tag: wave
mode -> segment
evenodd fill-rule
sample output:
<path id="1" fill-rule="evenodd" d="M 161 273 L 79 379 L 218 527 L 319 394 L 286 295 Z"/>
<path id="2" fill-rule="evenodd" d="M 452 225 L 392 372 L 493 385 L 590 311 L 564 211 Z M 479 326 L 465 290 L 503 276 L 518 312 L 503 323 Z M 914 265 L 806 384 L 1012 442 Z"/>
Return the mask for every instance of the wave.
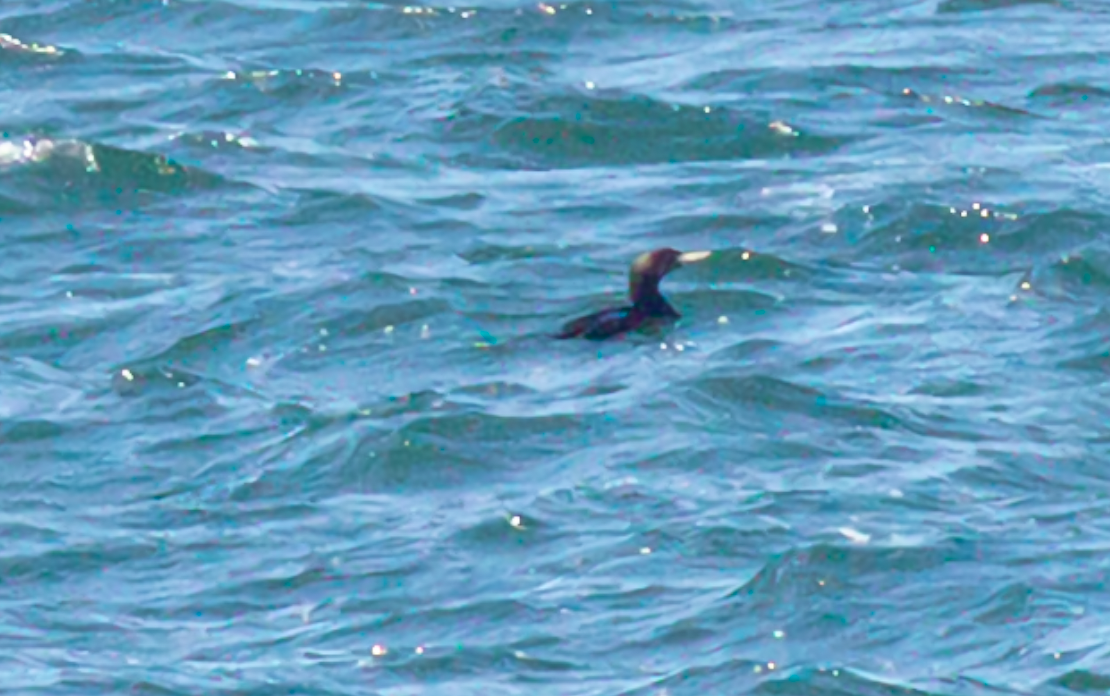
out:
<path id="1" fill-rule="evenodd" d="M 1075 209 L 1023 210 L 1016 214 L 1005 207 L 1000 210 L 986 201 L 954 206 L 914 203 L 879 209 L 863 231 L 861 243 L 849 252 L 852 257 L 879 255 L 886 262 L 906 271 L 983 274 L 1003 274 L 1023 271 L 1047 254 L 1062 255 L 1097 239 L 1104 219 L 1101 214 Z"/>
<path id="2" fill-rule="evenodd" d="M 1066 5 L 1058 0 L 943 0 L 937 5 L 936 12 L 940 14 L 973 13 L 997 11 L 1039 5 L 1045 5 L 1057 7 L 1065 7 Z"/>
<path id="3" fill-rule="evenodd" d="M 182 165 L 163 156 L 77 140 L 60 140 L 42 137 L 9 137 L 0 141 L 0 170 L 7 174 L 0 188 L 0 197 L 21 201 L 20 212 L 54 208 L 60 205 L 82 208 L 135 208 L 137 203 L 134 197 L 149 194 L 178 195 L 195 191 L 212 190 L 226 183 L 222 177 L 199 168 Z"/>

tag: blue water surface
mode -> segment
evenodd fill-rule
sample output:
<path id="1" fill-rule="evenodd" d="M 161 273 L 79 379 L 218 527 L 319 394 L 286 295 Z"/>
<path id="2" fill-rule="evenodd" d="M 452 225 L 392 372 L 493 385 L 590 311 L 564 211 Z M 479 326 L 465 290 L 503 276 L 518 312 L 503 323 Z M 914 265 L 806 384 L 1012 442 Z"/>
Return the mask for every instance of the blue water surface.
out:
<path id="1" fill-rule="evenodd" d="M 1110 5 L 1102 0 L 711 0 L 413 5 L 347 0 L 3 0 L 0 24 L 0 693 L 13 696 L 179 695 L 894 696 L 1053 696 L 1110 692 L 1110 385 Z M 675 271 L 663 286 L 682 321 L 608 342 L 550 340 L 563 321 L 625 300 L 629 262 L 660 246 L 715 251 L 708 261 Z"/>

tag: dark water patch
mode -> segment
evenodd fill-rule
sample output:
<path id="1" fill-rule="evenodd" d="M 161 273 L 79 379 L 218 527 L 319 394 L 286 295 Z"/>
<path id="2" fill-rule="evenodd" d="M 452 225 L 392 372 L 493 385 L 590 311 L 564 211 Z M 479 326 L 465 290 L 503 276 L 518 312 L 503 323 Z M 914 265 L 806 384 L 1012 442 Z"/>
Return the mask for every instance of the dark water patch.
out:
<path id="1" fill-rule="evenodd" d="M 920 114 L 897 112 L 893 113 L 881 112 L 874 118 L 873 123 L 876 127 L 889 130 L 896 133 L 914 129 L 928 130 L 944 123 L 944 118 L 931 113 Z"/>
<path id="2" fill-rule="evenodd" d="M 372 415 L 379 420 L 386 419 L 393 419 L 397 422 L 391 421 L 391 425 L 397 425 L 415 418 L 419 418 L 429 411 L 448 408 L 452 410 L 462 407 L 446 400 L 444 393 L 429 389 L 405 394 L 385 396 L 367 404 L 360 411 L 365 415 Z"/>
<path id="3" fill-rule="evenodd" d="M 279 225 L 295 227 L 314 224 L 318 222 L 353 223 L 366 224 L 368 218 L 380 215 L 391 207 L 387 197 L 368 194 L 349 194 L 330 191 L 314 190 L 293 190 L 298 199 L 295 206 L 287 213 L 271 221 Z"/>
<path id="4" fill-rule="evenodd" d="M 991 12 L 1042 5 L 1057 7 L 1065 7 L 1059 0 L 943 0 L 937 6 L 937 14 Z"/>
<path id="5" fill-rule="evenodd" d="M 0 425 L 0 433 L 3 437 L 4 441 L 13 444 L 47 441 L 57 438 L 68 432 L 67 428 L 62 425 L 46 420 L 21 420 Z"/>
<path id="6" fill-rule="evenodd" d="M 269 154 L 274 151 L 274 147 L 268 147 L 259 143 L 246 133 L 238 134 L 230 132 L 211 130 L 202 130 L 175 134 L 169 137 L 171 141 L 179 145 L 181 150 L 189 152 L 194 155 L 209 155 L 215 152 L 230 152 L 235 153 L 242 152 L 264 154 Z"/>
<path id="7" fill-rule="evenodd" d="M 1061 693 L 1073 694 L 1084 693 L 1103 693 L 1110 689 L 1110 676 L 1094 671 L 1083 669 L 1077 669 L 1068 672 L 1047 682 L 1045 686 L 1052 688 L 1057 687 L 1061 689 Z"/>
<path id="8" fill-rule="evenodd" d="M 250 578 L 228 584 L 222 594 L 230 598 L 221 603 L 219 595 L 212 597 L 213 601 L 207 604 L 205 612 L 213 618 L 229 618 L 244 614 L 246 609 L 258 609 L 262 606 L 252 600 L 248 602 L 240 598 L 261 596 L 273 591 L 296 594 L 309 588 L 326 592 L 327 588 L 339 585 L 343 579 L 341 573 L 321 560 L 303 559 L 299 562 L 286 563 L 279 567 L 269 567 L 256 563 Z"/>
<path id="9" fill-rule="evenodd" d="M 990 625 L 1004 625 L 1024 623 L 1033 619 L 1030 604 L 1034 594 L 1033 588 L 1023 584 L 1012 584 L 991 595 L 977 610 L 972 619 L 974 622 Z"/>
<path id="10" fill-rule="evenodd" d="M 564 253 L 563 249 L 555 245 L 527 245 L 523 246 L 483 243 L 459 253 L 459 256 L 471 264 L 483 265 L 488 264 L 509 264 L 518 265 L 523 261 L 527 261 L 539 258 L 559 257 Z"/>
<path id="11" fill-rule="evenodd" d="M 243 419 L 241 409 L 230 409 L 225 417 L 197 421 L 193 428 L 197 435 L 194 442 L 184 440 L 171 442 L 161 447 L 144 447 L 136 453 L 145 460 L 158 463 L 165 472 L 149 500 L 170 501 L 174 505 L 195 505 L 208 511 L 205 517 L 209 522 L 254 520 L 280 525 L 284 520 L 294 521 L 316 512 L 308 502 L 327 489 L 334 476 L 334 456 L 344 448 L 334 446 L 336 440 L 328 438 L 328 428 L 355 431 L 363 426 L 357 413 L 346 416 L 318 416 L 309 422 L 291 423 L 278 417 Z M 307 495 L 304 503 L 292 505 L 281 502 L 292 489 Z M 184 524 L 190 519 L 158 504 L 168 523 L 179 516 Z M 203 464 L 197 466 L 196 459 L 203 454 Z"/>
<path id="12" fill-rule="evenodd" d="M 946 404 L 940 406 L 903 409 L 899 411 L 908 430 L 918 435 L 933 438 L 947 439 L 955 443 L 967 442 L 976 443 L 1005 439 L 1009 433 L 1004 420 L 992 417 L 979 416 L 976 411 Z"/>
<path id="13" fill-rule="evenodd" d="M 222 317 L 216 317 L 207 328 L 191 327 L 188 332 L 173 339 L 173 343 L 159 352 L 151 355 L 140 357 L 136 356 L 130 364 L 139 370 L 144 365 L 152 365 L 179 366 L 179 370 L 193 366 L 201 369 L 218 353 L 229 348 L 235 344 L 247 340 L 258 323 L 258 319 L 248 318 L 226 323 Z"/>
<path id="14" fill-rule="evenodd" d="M 260 438 L 269 439 L 284 430 L 292 431 L 295 424 L 275 418 L 276 422 L 259 424 L 238 422 L 233 424 L 221 423 L 206 424 L 203 432 L 193 433 L 188 436 L 167 437 L 144 445 L 139 451 L 143 454 L 159 460 L 164 466 L 176 458 L 189 459 L 192 454 L 203 452 L 212 459 L 204 465 L 199 473 L 203 474 L 217 468 L 219 459 L 224 458 L 241 443 L 250 443 Z M 158 495 L 153 497 L 159 499 L 165 496 Z"/>
<path id="15" fill-rule="evenodd" d="M 483 454 L 460 446 L 435 434 L 435 428 L 421 423 L 428 417 L 416 418 L 393 434 L 372 434 L 342 448 L 344 453 L 340 477 L 356 490 L 371 492 L 397 493 L 404 490 L 442 491 L 468 489 L 505 474 L 499 467 L 494 467 Z"/>
<path id="16" fill-rule="evenodd" d="M 735 365 L 761 361 L 765 356 L 769 356 L 782 351 L 789 351 L 789 345 L 773 339 L 765 338 L 753 338 L 751 339 L 744 339 L 720 349 L 715 350 L 712 354 L 715 362 L 722 365 L 728 364 Z"/>
<path id="17" fill-rule="evenodd" d="M 408 63 L 414 67 L 428 68 L 431 61 L 474 68 L 483 57 L 499 60 L 513 59 L 539 67 L 565 54 L 575 55 L 582 52 L 581 45 L 610 38 L 614 29 L 622 31 L 635 27 L 642 41 L 656 32 L 674 41 L 767 24 L 766 20 L 735 16 L 729 12 L 716 12 L 695 4 L 671 3 L 664 5 L 602 5 L 586 2 L 572 2 L 511 7 L 473 7 L 469 8 L 413 7 L 400 10 L 400 16 L 390 20 L 398 29 L 426 40 L 445 33 L 462 38 L 461 45 L 439 45 L 435 51 L 426 51 L 436 57 L 420 59 L 418 52 Z"/>
<path id="18" fill-rule="evenodd" d="M 132 543 L 106 544 L 101 540 L 73 540 L 63 548 L 49 549 L 28 556 L 17 552 L 0 557 L 0 571 L 3 575 L 4 585 L 12 589 L 20 588 L 28 584 L 45 586 L 70 581 L 82 575 L 94 576 L 102 571 L 105 567 L 134 562 L 155 557 L 160 551 L 152 544 Z"/>
<path id="19" fill-rule="evenodd" d="M 1052 475 L 1048 467 L 1048 461 L 1042 456 L 1017 451 L 994 445 L 979 448 L 975 457 L 965 456 L 966 464 L 947 474 L 947 479 L 951 482 L 975 487 L 987 486 L 999 496 L 1027 495 L 1049 484 Z"/>
<path id="20" fill-rule="evenodd" d="M 920 688 L 900 682 L 894 678 L 883 678 L 878 675 L 849 669 L 828 667 L 826 668 L 786 670 L 778 676 L 771 676 L 750 692 L 756 696 L 858 696 L 947 696 L 946 691 Z M 979 692 L 984 695 L 990 692 Z"/>
<path id="21" fill-rule="evenodd" d="M 643 95 L 585 93 L 576 98 L 569 95 L 554 98 L 538 94 L 535 99 L 516 105 L 517 116 L 499 117 L 487 112 L 505 113 L 504 107 L 487 107 L 479 101 L 460 104 L 448 121 L 450 139 L 465 143 L 492 137 L 492 144 L 531 166 L 547 168 L 585 167 L 602 162 L 627 165 L 765 158 L 817 156 L 827 154 L 846 144 L 847 140 L 807 134 L 784 138 L 767 128 L 767 122 L 735 109 L 714 109 L 667 103 Z M 496 166 L 494 158 L 485 166 Z"/>
<path id="22" fill-rule="evenodd" d="M 775 254 L 740 248 L 721 251 L 715 251 L 706 267 L 712 270 L 717 277 L 723 275 L 744 282 L 757 282 L 775 280 L 794 282 L 805 282 L 812 279 L 815 274 L 815 270 L 806 266 Z"/>
<path id="23" fill-rule="evenodd" d="M 219 81 L 212 80 L 208 87 L 228 91 L 237 96 L 247 96 L 256 91 L 268 98 L 280 100 L 283 106 L 296 106 L 332 98 L 343 93 L 344 87 L 350 87 L 352 76 L 348 75 L 345 83 L 342 72 L 307 68 L 279 69 L 275 68 L 261 69 L 246 68 L 236 71 L 228 71 L 220 76 Z"/>
<path id="24" fill-rule="evenodd" d="M 454 547 L 481 554 L 523 557 L 566 536 L 556 523 L 533 515 L 525 517 L 505 513 L 504 516 L 487 518 L 483 521 L 462 528 L 450 538 Z"/>
<path id="25" fill-rule="evenodd" d="M 274 409 L 271 417 L 245 422 L 232 416 L 221 421 L 210 420 L 201 427 L 207 436 L 194 445 L 192 453 L 209 452 L 203 467 L 180 473 L 188 476 L 164 483 L 157 495 L 158 500 L 197 496 L 208 502 L 231 501 L 244 519 L 253 516 L 276 520 L 295 510 L 268 510 L 295 490 L 315 498 L 340 490 L 366 490 L 366 467 L 375 464 L 376 450 L 388 436 L 379 420 L 403 414 L 405 409 L 365 408 L 330 412 L 286 404 Z M 188 461 L 187 451 L 177 449 L 157 451 L 159 461 L 169 465 L 176 460 Z M 243 505 L 263 506 L 255 513 Z M 254 462 L 249 466 L 243 466 L 244 457 Z M 424 407 L 417 407 L 409 412 L 421 413 Z"/>
<path id="26" fill-rule="evenodd" d="M 453 535 L 450 541 L 455 548 L 485 555 L 508 557 L 513 557 L 523 560 L 530 554 L 556 542 L 561 538 L 566 538 L 566 532 L 562 531 L 557 524 L 534 516 L 518 518 L 505 513 L 505 517 L 491 518 L 463 528 Z"/>
<path id="27" fill-rule="evenodd" d="M 668 162 L 680 160 L 693 161 L 727 160 L 824 153 L 844 143 L 812 136 L 788 141 L 764 132 L 758 123 L 728 112 L 711 114 L 689 107 L 672 107 L 650 102 L 593 100 L 587 113 L 557 117 L 522 119 L 499 127 L 493 136 L 496 144 L 536 162 L 578 162 L 581 167 L 593 161 L 619 161 L 627 164 Z"/>
<path id="28" fill-rule="evenodd" d="M 12 168 L 3 187 L 6 194 L 31 203 L 35 209 L 58 207 L 116 209 L 119 216 L 126 210 L 131 213 L 153 194 L 180 195 L 193 191 L 212 189 L 224 185 L 224 180 L 203 170 L 177 164 L 157 155 L 71 140 L 52 140 L 43 138 L 9 141 L 21 146 L 23 156 L 13 163 L 5 163 Z"/>
<path id="29" fill-rule="evenodd" d="M 111 302 L 142 298 L 152 294 L 179 289 L 186 286 L 186 280 L 181 276 L 166 274 L 145 274 L 121 273 L 109 267 L 96 264 L 84 266 L 71 266 L 59 269 L 58 273 L 50 278 L 50 282 L 59 288 L 59 299 L 64 294 L 71 299 L 75 297 L 85 300 Z M 63 294 L 61 287 L 66 289 Z"/>
<path id="30" fill-rule="evenodd" d="M 973 118 L 1004 119 L 1009 120 L 1029 117 L 1043 118 L 1029 111 L 1022 109 L 965 95 L 951 94 L 922 93 L 905 86 L 900 93 L 903 100 L 919 102 L 928 113 L 951 118 L 959 118 L 962 114 Z"/>
<path id="31" fill-rule="evenodd" d="M 141 677 L 130 677 L 120 674 L 113 676 L 92 674 L 85 676 L 64 676 L 52 681 L 50 686 L 62 694 L 84 694 L 109 696 L 123 690 L 143 696 L 182 696 L 188 692 L 168 684 L 164 685 Z M 206 682 L 209 678 L 203 678 Z"/>
<path id="32" fill-rule="evenodd" d="M 979 397 L 989 392 L 991 388 L 987 383 L 974 381 L 960 380 L 938 380 L 926 382 L 913 388 L 909 393 L 946 399 L 958 399 Z"/>
<path id="33" fill-rule="evenodd" d="M 1110 340 L 1099 340 L 1098 347 L 1093 347 L 1090 353 L 1061 361 L 1060 367 L 1069 369 L 1110 374 Z"/>
<path id="34" fill-rule="evenodd" d="M 1011 488 L 1020 493 L 1029 493 L 1050 484 L 1063 495 L 1079 494 L 1087 486 L 1101 487 L 1110 475 L 1098 461 L 1091 459 L 1091 446 L 1085 441 L 1096 434 L 1080 431 L 1062 443 L 1042 436 L 1037 443 L 1032 436 L 1020 447 L 1007 447 L 1001 443 L 979 449 L 979 453 L 990 461 L 991 465 L 968 470 L 969 472 L 993 475 L 992 483 L 1001 491 Z M 1072 523 L 1080 522 L 1086 513 L 1077 505 L 1060 520 Z M 1029 515 L 1044 518 L 1043 513 Z"/>
<path id="35" fill-rule="evenodd" d="M 750 568 L 753 548 L 773 549 L 789 547 L 792 535 L 787 525 L 776 521 L 773 517 L 756 516 L 752 519 L 741 521 L 721 520 L 719 524 L 705 524 L 700 521 L 687 525 L 677 532 L 676 553 L 686 567 L 709 569 L 714 568 L 741 571 Z M 748 510 L 749 514 L 758 510 Z"/>
<path id="36" fill-rule="evenodd" d="M 162 10 L 162 6 L 142 0 L 93 0 L 75 6 L 67 3 L 52 3 L 35 11 L 5 18 L 5 25 L 19 33 L 44 33 L 51 29 L 60 32 L 66 29 L 87 27 L 91 18 L 98 16 L 105 25 L 111 25 L 115 20 L 125 25 L 127 20 L 148 11 L 154 15 Z M 134 28 L 128 28 L 127 32 L 133 32 Z"/>
<path id="37" fill-rule="evenodd" d="M 933 572 L 949 564 L 969 563 L 975 561 L 977 545 L 971 540 L 952 538 L 941 544 L 926 547 L 890 548 L 840 545 L 823 543 L 777 555 L 746 582 L 728 595 L 727 601 L 740 601 L 753 607 L 775 602 L 777 597 L 796 595 L 800 597 L 820 594 L 833 601 L 853 584 L 863 582 L 867 576 L 884 575 L 889 583 L 898 581 L 894 578 Z"/>
<path id="38" fill-rule="evenodd" d="M 771 114 L 783 114 L 788 105 L 803 108 L 807 119 L 821 123 L 824 130 L 835 125 L 846 134 L 857 132 L 862 122 L 889 127 L 897 125 L 908 127 L 943 122 L 938 115 L 916 115 L 905 112 L 906 96 L 942 106 L 973 106 L 1006 113 L 1013 109 L 979 100 L 973 100 L 948 94 L 950 101 L 945 101 L 945 94 L 935 90 L 950 90 L 963 86 L 969 88 L 982 82 L 985 74 L 983 70 L 954 62 L 948 65 L 917 67 L 883 67 L 858 63 L 809 67 L 804 70 L 783 68 L 769 69 L 728 69 L 700 75 L 683 84 L 682 88 L 703 92 L 715 102 L 730 99 L 750 103 L 753 97 Z M 829 102 L 839 102 L 839 110 L 828 110 Z"/>
<path id="39" fill-rule="evenodd" d="M 460 194 L 419 200 L 422 204 L 437 207 L 459 210 L 479 210 L 485 201 L 485 196 L 475 192 L 475 193 Z"/>
<path id="40" fill-rule="evenodd" d="M 0 347 L 10 355 L 32 358 L 48 364 L 58 364 L 64 362 L 71 351 L 79 351 L 84 343 L 110 333 L 118 326 L 137 320 L 143 313 L 142 308 L 134 307 L 114 312 L 97 312 L 83 317 L 81 313 L 75 311 L 52 313 L 50 322 L 43 322 L 37 319 L 45 312 L 25 304 L 21 311 L 15 312 L 0 324 Z"/>
<path id="41" fill-rule="evenodd" d="M 665 4 L 650 3 L 638 6 L 635 12 L 640 15 L 637 24 L 654 25 L 661 25 L 668 28 L 683 28 L 696 34 L 716 33 L 722 31 L 765 28 L 771 26 L 767 19 L 761 18 L 738 17 L 730 12 L 708 10 L 697 3 L 679 2 L 669 2 Z M 583 3 L 592 10 L 593 4 Z M 628 7 L 619 6 L 623 11 Z"/>
<path id="42" fill-rule="evenodd" d="M 1107 339 L 1107 331 L 1110 331 L 1110 309 L 1100 305 L 1078 315 L 1070 324 L 1054 329 L 1052 333 L 1062 345 L 1062 353 L 1057 353 L 1058 367 L 1086 372 L 1110 372 L 1110 339 Z"/>
<path id="43" fill-rule="evenodd" d="M 17 198 L 13 198 L 0 194 L 0 223 L 4 223 L 5 219 L 9 219 L 23 215 L 27 215 L 35 211 L 35 207 L 19 201 Z"/>
<path id="44" fill-rule="evenodd" d="M 569 438 L 578 439 L 595 429 L 564 416 L 525 418 L 472 413 L 443 399 L 428 404 L 420 413 L 408 409 L 402 418 L 392 417 L 392 433 L 373 434 L 360 441 L 346 460 L 346 479 L 381 486 L 416 486 L 429 489 L 450 487 L 471 488 L 491 479 L 514 479 L 533 475 L 553 456 L 561 451 L 560 444 Z M 488 432 L 519 432 L 521 447 L 532 453 L 532 458 L 526 463 L 518 461 L 508 452 L 487 447 Z M 376 423 L 382 423 L 389 413 L 377 408 L 367 410 Z M 441 462 L 432 466 L 431 461 Z"/>
<path id="45" fill-rule="evenodd" d="M 64 546 L 66 539 L 65 533 L 61 529 L 43 527 L 11 521 L 0 522 L 0 527 L 3 531 L 5 537 L 11 539 L 12 543 L 27 547 L 27 546 L 41 548 Z"/>
<path id="46" fill-rule="evenodd" d="M 809 76 L 819 85 L 827 84 L 862 88 L 884 94 L 901 94 L 905 88 L 913 84 L 950 84 L 954 81 L 968 81 L 983 74 L 983 70 L 974 66 L 954 62 L 950 64 L 916 66 L 912 67 L 872 65 L 861 62 L 830 65 L 818 65 L 807 71 L 795 70 L 777 71 L 741 69 L 728 69 L 705 74 L 690 82 L 690 87 L 712 91 L 720 91 L 731 86 L 742 88 L 755 87 L 759 89 L 781 84 L 784 93 L 794 94 L 806 87 L 804 76 Z M 772 84 L 765 84 L 762 80 L 769 80 Z"/>
<path id="47" fill-rule="evenodd" d="M 540 453 L 579 428 L 580 420 L 569 416 L 551 416 L 539 418 L 518 417 L 514 418 L 497 417 L 483 414 L 459 414 L 450 417 L 413 423 L 402 430 L 402 434 L 415 437 L 424 436 L 438 437 L 467 447 L 474 451 L 481 451 L 483 443 L 490 441 L 493 434 L 501 431 L 510 430 L 534 452 Z"/>
<path id="48" fill-rule="evenodd" d="M 630 695 L 641 696 L 663 692 L 677 696 L 685 696 L 727 689 L 743 689 L 748 693 L 759 681 L 759 675 L 767 666 L 751 659 L 721 657 L 701 658 L 711 663 L 674 669 L 668 675 L 651 678 L 640 678 L 642 684 L 626 692 Z"/>
<path id="49" fill-rule="evenodd" d="M 136 84 L 162 79 L 185 83 L 197 69 L 185 57 L 156 52 L 125 55 L 94 52 L 84 53 L 70 49 L 50 55 L 48 65 L 36 60 L 12 71 L 0 71 L 0 85 L 7 84 L 24 95 L 26 106 L 11 115 L 16 118 L 9 132 L 32 132 L 59 140 L 70 138 L 136 150 L 148 145 L 139 139 L 141 135 L 154 136 L 162 133 L 158 126 L 141 118 L 147 109 L 150 92 L 135 88 Z M 41 87 L 45 85 L 72 85 L 72 89 L 50 94 Z M 80 87 L 91 82 L 96 82 L 95 96 Z"/>
<path id="50" fill-rule="evenodd" d="M 80 403 L 83 399 L 87 385 L 83 379 L 67 371 L 27 357 L 0 357 L 0 391 L 4 396 L 0 401 L 0 413 L 9 426 L 14 426 L 25 416 L 41 417 L 48 414 L 52 418 L 61 420 L 71 413 L 70 408 Z"/>
<path id="51" fill-rule="evenodd" d="M 835 464 L 831 465 L 826 474 L 829 478 L 850 479 L 866 479 L 882 473 L 888 468 L 885 465 L 863 462 L 861 463 L 851 463 Z"/>
<path id="52" fill-rule="evenodd" d="M 1029 98 L 1053 106 L 1089 106 L 1093 109 L 1110 98 L 1110 89 L 1079 83 L 1053 83 L 1038 87 L 1029 93 Z"/>
<path id="53" fill-rule="evenodd" d="M 486 403 L 493 401 L 504 401 L 509 402 L 538 395 L 537 391 L 524 385 L 512 382 L 498 381 L 491 381 L 477 384 L 463 385 L 452 391 L 451 396 L 453 400 L 464 400 L 473 399 L 479 402 Z"/>
<path id="54" fill-rule="evenodd" d="M 508 694 L 511 690 L 488 686 L 481 675 L 491 671 L 501 672 L 511 671 L 515 676 L 505 681 L 533 686 L 537 683 L 552 681 L 556 674 L 571 670 L 579 664 L 571 660 L 548 659 L 531 655 L 527 651 L 509 649 L 503 646 L 486 646 L 469 642 L 460 642 L 457 646 L 425 650 L 425 657 L 403 658 L 388 668 L 389 680 L 398 687 L 416 680 L 427 683 L 460 684 L 473 683 L 473 687 Z"/>
<path id="55" fill-rule="evenodd" d="M 774 227 L 768 221 L 759 217 L 740 214 L 705 213 L 680 213 L 660 218 L 652 218 L 651 223 L 652 232 L 662 237 L 681 239 L 687 236 L 698 241 L 691 243 L 702 243 L 707 234 L 718 238 L 733 239 L 739 236 L 748 236 L 754 229 Z M 744 250 L 740 249 L 735 252 L 739 253 Z"/>
<path id="56" fill-rule="evenodd" d="M 163 193 L 174 193 L 186 190 L 212 188 L 225 183 L 220 176 L 202 170 L 174 163 L 160 156 L 133 152 L 106 146 L 92 145 L 92 154 L 97 171 L 109 185 L 115 183 L 117 189 L 131 189 Z"/>
<path id="57" fill-rule="evenodd" d="M 137 417 L 148 427 L 183 422 L 191 418 L 214 420 L 232 414 L 237 398 L 255 399 L 254 395 L 240 388 L 206 379 L 199 374 L 177 367 L 160 366 L 154 367 L 125 368 L 111 376 L 111 388 L 120 397 L 137 400 L 127 404 L 131 417 Z"/>
<path id="58" fill-rule="evenodd" d="M 506 213 L 514 218 L 526 220 L 533 217 L 543 221 L 552 217 L 557 217 L 562 225 L 588 224 L 592 226 L 600 225 L 607 219 L 623 219 L 635 211 L 635 207 L 621 202 L 616 196 L 609 197 L 602 203 L 563 201 L 555 203 L 548 202 L 542 197 L 535 205 L 525 209 L 511 209 Z M 541 230 L 529 233 L 531 240 L 539 242 L 547 238 Z M 520 233 L 513 224 L 513 228 L 504 232 Z M 579 240 L 580 245 L 586 240 Z"/>
<path id="59" fill-rule="evenodd" d="M 225 44 L 228 34 L 242 34 L 241 42 L 244 47 L 249 43 L 245 39 L 261 24 L 271 24 L 275 31 L 281 25 L 279 20 L 295 21 L 300 13 L 284 11 L 276 7 L 257 8 L 218 1 L 202 5 L 153 2 L 146 0 L 91 0 L 85 4 L 62 3 L 5 20 L 5 26 L 18 34 L 48 38 L 59 35 L 71 37 L 76 48 L 102 51 L 105 45 L 133 41 L 137 34 L 167 36 L 167 46 L 185 52 L 202 48 L 211 49 Z M 180 28 L 176 33 L 163 31 L 166 26 Z M 95 36 L 84 34 L 95 27 Z"/>
<path id="60" fill-rule="evenodd" d="M 336 348 L 342 351 L 344 341 L 358 340 L 362 342 L 369 340 L 379 345 L 391 345 L 394 340 L 393 336 L 400 329 L 440 315 L 450 310 L 450 304 L 445 300 L 437 298 L 415 299 L 386 303 L 369 301 L 363 305 L 349 298 L 347 300 L 353 307 L 343 312 L 341 316 L 326 322 L 327 335 L 335 336 L 337 344 Z M 373 306 L 365 311 L 361 306 Z"/>
<path id="61" fill-rule="evenodd" d="M 1099 245 L 1069 252 L 1040 261 L 1021 279 L 1016 290 L 1023 294 L 1030 293 L 1059 300 L 1085 301 L 1099 301 L 1110 287 L 1110 254 L 1102 249 Z"/>
<path id="62" fill-rule="evenodd" d="M 345 238 L 349 243 L 339 256 L 345 259 L 366 259 L 367 264 L 380 265 L 386 253 L 399 253 L 410 244 L 428 244 L 440 235 L 453 231 L 459 239 L 459 247 L 463 246 L 463 240 L 476 236 L 482 230 L 462 220 L 451 220 L 439 206 L 422 205 L 408 197 L 408 192 L 384 190 L 359 191 L 294 189 L 284 191 L 296 195 L 296 201 L 280 213 L 269 218 L 267 223 L 284 228 L 328 228 L 332 234 Z M 413 269 L 423 276 L 428 276 L 426 268 L 417 264 Z M 270 239 L 281 244 L 285 235 L 274 234 Z M 359 184 L 358 189 L 374 188 Z M 333 182 L 338 186 L 345 186 L 345 182 Z M 290 241 L 302 239 L 291 235 Z"/>
<path id="63" fill-rule="evenodd" d="M 1042 212 L 1029 212 L 1019 215 L 1000 212 L 978 202 L 964 209 L 911 203 L 899 211 L 885 211 L 867 230 L 861 244 L 871 253 L 879 254 L 902 269 L 916 272 L 951 273 L 1004 273 L 1019 270 L 1047 255 L 1060 255 L 1096 239 L 1103 220 L 1099 214 L 1073 210 L 1053 210 Z"/>
<path id="64" fill-rule="evenodd" d="M 722 369 L 715 374 L 711 371 L 690 385 L 688 393 L 691 399 L 706 399 L 724 410 L 734 411 L 738 408 L 758 410 L 766 419 L 768 412 L 784 414 L 787 418 L 802 417 L 798 425 L 808 419 L 823 422 L 839 420 L 846 424 L 884 429 L 904 427 L 898 417 L 879 408 L 845 399 L 830 397 L 818 390 L 798 385 L 786 380 L 762 375 L 735 376 L 732 369 Z"/>
<path id="65" fill-rule="evenodd" d="M 750 331 L 754 323 L 784 312 L 783 299 L 755 290 L 729 290 L 718 286 L 707 289 L 689 290 L 665 290 L 672 304 L 682 315 L 681 326 L 698 326 L 697 332 Z"/>

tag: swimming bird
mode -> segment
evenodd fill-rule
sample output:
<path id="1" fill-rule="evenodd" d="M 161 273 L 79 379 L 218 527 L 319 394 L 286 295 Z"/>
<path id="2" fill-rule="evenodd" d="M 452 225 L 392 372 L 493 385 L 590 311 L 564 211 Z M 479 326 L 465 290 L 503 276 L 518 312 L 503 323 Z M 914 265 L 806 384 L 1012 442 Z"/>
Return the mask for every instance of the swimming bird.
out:
<path id="1" fill-rule="evenodd" d="M 631 266 L 629 278 L 629 293 L 633 305 L 616 308 L 608 308 L 566 323 L 554 338 L 565 339 L 580 337 L 592 340 L 601 340 L 636 329 L 644 325 L 676 319 L 681 316 L 660 293 L 659 284 L 665 275 L 676 268 L 706 259 L 712 254 L 708 251 L 680 252 L 671 248 L 662 248 L 639 255 Z"/>

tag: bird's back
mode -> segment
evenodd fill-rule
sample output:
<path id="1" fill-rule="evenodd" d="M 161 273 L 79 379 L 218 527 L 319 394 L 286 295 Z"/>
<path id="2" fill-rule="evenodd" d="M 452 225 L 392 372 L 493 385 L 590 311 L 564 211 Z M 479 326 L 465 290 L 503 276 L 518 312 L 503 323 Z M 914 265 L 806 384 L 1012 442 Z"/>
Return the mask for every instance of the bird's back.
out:
<path id="1" fill-rule="evenodd" d="M 621 307 L 608 309 L 579 318 L 565 324 L 555 338 L 562 339 L 581 337 L 589 339 L 602 339 L 637 328 L 643 321 L 645 317 L 633 307 Z"/>

